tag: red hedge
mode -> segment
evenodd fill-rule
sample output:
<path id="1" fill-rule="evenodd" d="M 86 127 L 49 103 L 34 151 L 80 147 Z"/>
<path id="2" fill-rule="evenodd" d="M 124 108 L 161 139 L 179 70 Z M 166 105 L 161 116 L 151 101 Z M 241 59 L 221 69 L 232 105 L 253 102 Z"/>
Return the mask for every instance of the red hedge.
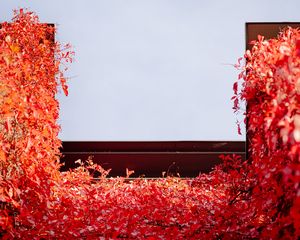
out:
<path id="1" fill-rule="evenodd" d="M 300 59 L 300 31 L 288 28 L 275 39 L 266 41 L 261 36 L 255 44 L 252 51 L 245 54 L 246 64 L 241 69 L 240 80 L 234 84 L 234 109 L 238 111 L 240 101 L 247 101 L 248 105 L 247 117 L 251 139 L 251 158 L 247 161 L 242 162 L 239 156 L 221 156 L 224 162 L 209 174 L 202 174 L 197 179 L 187 180 L 172 178 L 156 180 L 138 179 L 128 182 L 123 178 L 107 179 L 105 170 L 89 161 L 73 171 L 63 173 L 59 173 L 59 149 L 61 142 L 57 137 L 59 130 L 57 123 L 59 106 L 55 97 L 59 82 L 67 95 L 67 89 L 61 68 L 61 63 L 71 61 L 72 53 L 69 49 L 53 43 L 53 27 L 44 24 L 40 24 L 36 15 L 21 10 L 16 12 L 12 23 L 3 23 L 0 32 L 0 169 L 0 235 L 4 239 L 114 239 L 122 238 L 133 239 L 249 239 L 253 238 L 270 239 L 296 239 L 300 234 L 299 210 L 300 200 L 299 180 L 300 176 L 299 157 L 300 127 Z M 102 173 L 103 177 L 100 181 L 94 182 L 90 174 L 90 170 Z"/>

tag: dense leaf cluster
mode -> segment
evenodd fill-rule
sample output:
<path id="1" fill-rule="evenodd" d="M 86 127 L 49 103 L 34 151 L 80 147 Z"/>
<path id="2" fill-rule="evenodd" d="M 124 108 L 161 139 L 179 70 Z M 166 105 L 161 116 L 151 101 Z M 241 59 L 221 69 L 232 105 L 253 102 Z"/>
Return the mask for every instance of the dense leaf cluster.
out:
<path id="1" fill-rule="evenodd" d="M 242 162 L 239 156 L 220 156 L 224 162 L 211 172 L 190 180 L 174 178 L 165 178 L 158 180 L 137 179 L 129 181 L 124 178 L 106 178 L 107 171 L 89 161 L 81 163 L 79 167 L 71 171 L 62 173 L 59 171 L 60 141 L 58 137 L 59 127 L 57 123 L 59 106 L 55 96 L 59 85 L 67 92 L 64 75 L 65 63 L 72 61 L 72 53 L 68 46 L 62 46 L 53 41 L 54 30 L 52 26 L 39 23 L 37 16 L 30 12 L 16 11 L 12 24 L 3 23 L 0 30 L 0 235 L 5 239 L 175 239 L 297 239 L 300 235 L 300 192 L 299 188 L 300 172 L 299 162 L 300 120 L 300 31 L 288 28 L 275 39 L 265 40 L 260 36 L 252 50 L 245 53 L 246 64 L 241 67 L 240 79 L 234 84 L 234 110 L 238 111 L 240 102 L 246 101 L 248 110 L 246 116 L 249 129 L 251 158 Z M 98 181 L 94 181 L 90 172 L 96 172 L 102 176 Z"/>

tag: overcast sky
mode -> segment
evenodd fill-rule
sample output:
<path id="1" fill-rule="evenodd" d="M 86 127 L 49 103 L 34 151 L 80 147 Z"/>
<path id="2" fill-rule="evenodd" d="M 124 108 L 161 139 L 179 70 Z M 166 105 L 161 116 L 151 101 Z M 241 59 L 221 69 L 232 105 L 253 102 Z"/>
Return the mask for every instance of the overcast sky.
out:
<path id="1" fill-rule="evenodd" d="M 300 1 L 253 0 L 249 1 L 233 0 L 201 0 L 150 0 L 146 1 L 140 0 L 53 0 L 49 1 L 33 0 L 0 0 L 0 21 L 9 21 L 12 16 L 12 10 L 19 7 L 27 7 L 38 14 L 41 21 L 58 24 L 58 40 L 65 43 L 70 42 L 74 47 L 76 54 L 75 61 L 67 75 L 72 78 L 69 82 L 69 97 L 58 96 L 61 104 L 60 119 L 62 130 L 60 136 L 62 140 L 178 140 L 244 140 L 245 136 L 238 136 L 236 129 L 235 120 L 230 99 L 232 95 L 232 85 L 238 73 L 232 66 L 243 53 L 245 45 L 245 22 L 275 22 L 289 21 L 300 22 Z"/>

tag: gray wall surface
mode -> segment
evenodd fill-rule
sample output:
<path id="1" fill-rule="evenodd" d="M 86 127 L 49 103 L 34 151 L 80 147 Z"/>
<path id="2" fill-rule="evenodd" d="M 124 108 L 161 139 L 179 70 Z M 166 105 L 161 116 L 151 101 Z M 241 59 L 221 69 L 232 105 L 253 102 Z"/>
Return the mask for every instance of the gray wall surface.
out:
<path id="1" fill-rule="evenodd" d="M 244 51 L 245 45 L 245 22 L 261 21 L 265 22 L 300 21 L 300 1 L 254 0 L 250 1 L 232 0 L 212 0 L 208 1 L 184 0 L 97 0 L 53 0 L 49 1 L 33 0 L 0 0 L 0 22 L 11 20 L 13 8 L 26 7 L 38 14 L 41 21 L 58 24 L 58 32 L 57 39 L 62 42 L 72 44 L 76 53 L 75 60 L 67 74 L 69 81 L 69 97 L 58 94 L 61 106 L 60 119 L 62 130 L 60 136 L 62 140 L 101 140 L 105 141 L 112 140 L 244 140 L 246 135 L 238 136 L 235 123 L 236 117 L 233 113 L 230 99 L 232 95 L 232 85 L 239 73 L 229 64 L 235 64 Z"/>

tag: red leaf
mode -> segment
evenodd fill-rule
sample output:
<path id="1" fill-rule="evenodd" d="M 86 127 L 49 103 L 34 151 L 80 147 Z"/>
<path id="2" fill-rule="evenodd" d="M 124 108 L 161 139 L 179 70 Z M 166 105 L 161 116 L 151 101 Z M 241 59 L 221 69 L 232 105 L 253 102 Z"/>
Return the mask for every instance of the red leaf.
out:
<path id="1" fill-rule="evenodd" d="M 236 81 L 233 86 L 233 90 L 235 95 L 237 95 L 238 88 L 238 84 Z"/>

